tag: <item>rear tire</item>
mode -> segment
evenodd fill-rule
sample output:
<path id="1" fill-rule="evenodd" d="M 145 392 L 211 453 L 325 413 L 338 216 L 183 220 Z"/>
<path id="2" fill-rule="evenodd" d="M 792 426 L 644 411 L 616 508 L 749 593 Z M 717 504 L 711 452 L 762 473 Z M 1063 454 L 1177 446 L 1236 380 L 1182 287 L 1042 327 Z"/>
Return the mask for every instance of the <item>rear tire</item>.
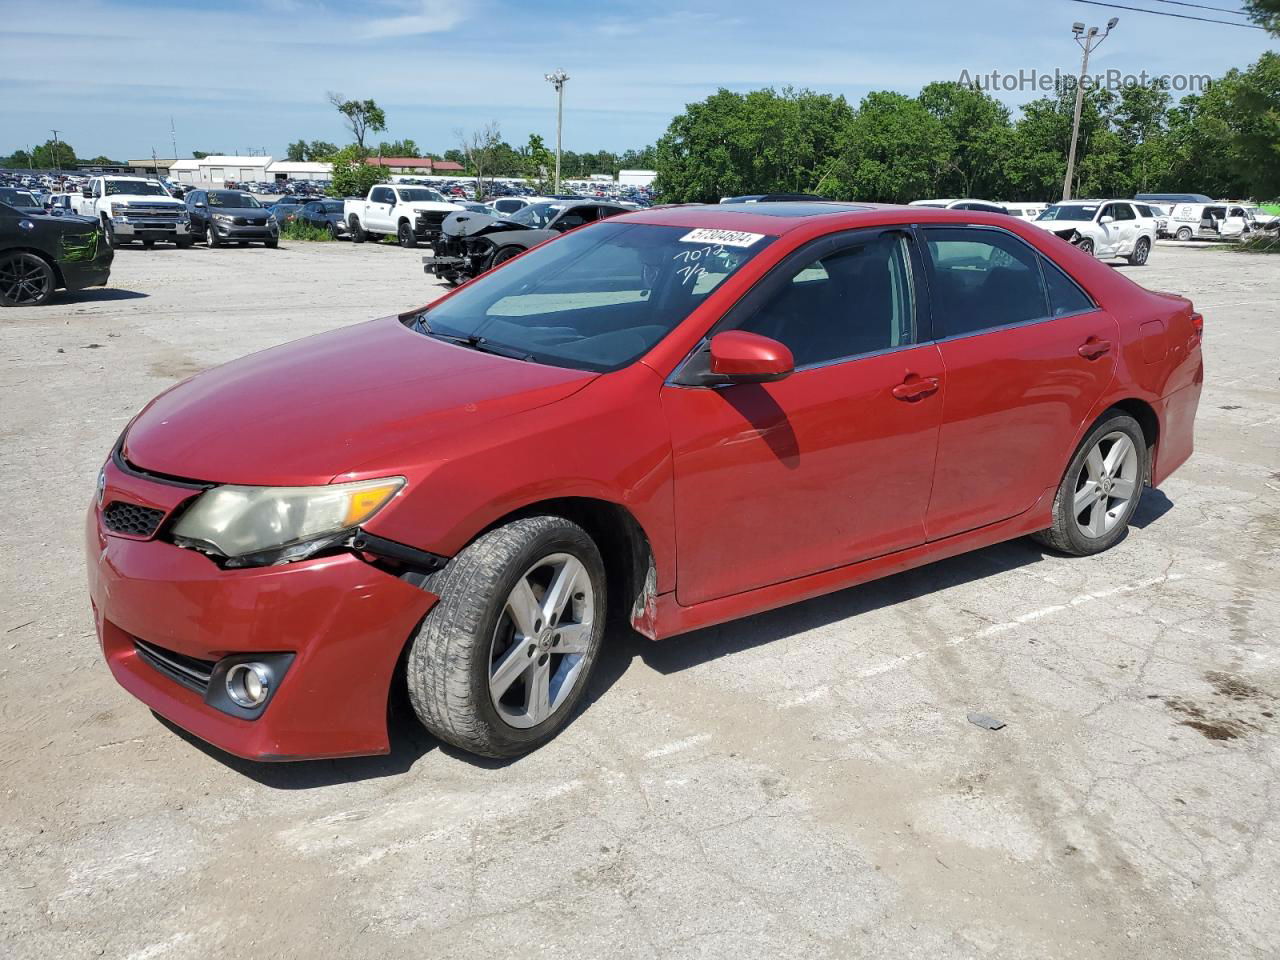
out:
<path id="1" fill-rule="evenodd" d="M 1141 266 L 1146 264 L 1150 253 L 1150 241 L 1145 237 L 1141 237 L 1136 241 L 1134 249 L 1127 259 L 1129 264 L 1135 266 Z"/>
<path id="2" fill-rule="evenodd" d="M 327 230 L 331 239 L 335 241 L 340 238 L 340 232 L 337 225 L 331 222 L 327 226 Z"/>
<path id="3" fill-rule="evenodd" d="M 1149 472 L 1147 443 L 1140 425 L 1132 416 L 1112 409 L 1087 433 L 1069 464 L 1061 481 L 1052 506 L 1052 527 L 1032 536 L 1039 542 L 1055 550 L 1074 556 L 1084 556 L 1106 551 L 1124 538 L 1130 521 L 1139 504 Z"/>
<path id="4" fill-rule="evenodd" d="M 566 726 L 587 687 L 587 679 L 597 657 L 605 625 L 606 582 L 602 558 L 595 543 L 580 526 L 558 516 L 535 516 L 520 519 L 484 534 L 426 580 L 422 587 L 441 597 L 412 640 L 407 661 L 406 677 L 410 701 L 421 722 L 436 736 L 463 749 L 488 757 L 514 757 L 542 746 Z"/>
<path id="5" fill-rule="evenodd" d="M 361 226 L 357 216 L 351 215 L 348 222 L 348 227 L 351 238 L 354 243 L 363 243 L 367 239 L 367 235 Z"/>

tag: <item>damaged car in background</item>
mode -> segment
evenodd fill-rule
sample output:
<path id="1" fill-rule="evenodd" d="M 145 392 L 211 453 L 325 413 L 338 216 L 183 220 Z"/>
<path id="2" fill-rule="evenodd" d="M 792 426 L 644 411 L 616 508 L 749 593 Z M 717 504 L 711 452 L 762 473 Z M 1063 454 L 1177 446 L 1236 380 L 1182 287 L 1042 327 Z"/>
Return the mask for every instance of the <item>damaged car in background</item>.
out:
<path id="1" fill-rule="evenodd" d="M 498 265 L 549 239 L 576 227 L 627 212 L 627 208 L 613 202 L 558 200 L 531 204 L 509 217 L 493 216 L 466 211 L 450 214 L 441 225 L 441 232 L 433 247 L 433 256 L 423 258 L 424 270 L 451 283 L 461 283 Z"/>
<path id="2" fill-rule="evenodd" d="M 1121 200 L 1083 200 L 1061 202 L 1050 206 L 1033 222 L 1037 226 L 1056 235 L 1097 258 L 1125 258 L 1131 265 L 1140 266 L 1146 263 L 1154 246 L 1158 227 L 1155 212 L 1147 205 Z"/>

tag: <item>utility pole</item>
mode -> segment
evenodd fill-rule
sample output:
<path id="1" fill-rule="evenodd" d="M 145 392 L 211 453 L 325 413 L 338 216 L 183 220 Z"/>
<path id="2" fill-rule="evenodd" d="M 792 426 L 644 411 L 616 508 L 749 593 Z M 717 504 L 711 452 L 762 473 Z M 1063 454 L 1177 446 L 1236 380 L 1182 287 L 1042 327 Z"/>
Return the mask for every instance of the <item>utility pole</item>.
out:
<path id="1" fill-rule="evenodd" d="M 570 78 L 562 69 L 558 69 L 552 73 L 545 75 L 545 79 L 552 83 L 557 93 L 557 122 L 555 168 L 553 193 L 558 195 L 561 191 L 560 186 L 562 146 L 563 104 L 563 91 L 565 82 Z"/>
<path id="2" fill-rule="evenodd" d="M 60 131 L 56 129 L 52 129 L 54 140 L 54 152 L 55 168 L 57 172 L 60 172 L 60 151 L 58 135 Z"/>
<path id="3" fill-rule="evenodd" d="M 1097 26 L 1086 29 L 1085 24 L 1077 21 L 1073 25 L 1073 37 L 1083 50 L 1082 64 L 1076 91 L 1071 141 L 1064 181 L 1062 198 L 1064 202 L 1071 199 L 1073 178 L 1082 108 L 1085 78 L 1091 53 L 1105 39 L 1118 23 L 1118 18 L 1112 18 L 1108 23 L 1104 33 Z"/>
<path id="4" fill-rule="evenodd" d="M 171 114 L 171 132 L 172 156 L 175 161 L 179 158 L 178 157 L 176 142 L 176 129 L 175 129 L 173 116 Z"/>

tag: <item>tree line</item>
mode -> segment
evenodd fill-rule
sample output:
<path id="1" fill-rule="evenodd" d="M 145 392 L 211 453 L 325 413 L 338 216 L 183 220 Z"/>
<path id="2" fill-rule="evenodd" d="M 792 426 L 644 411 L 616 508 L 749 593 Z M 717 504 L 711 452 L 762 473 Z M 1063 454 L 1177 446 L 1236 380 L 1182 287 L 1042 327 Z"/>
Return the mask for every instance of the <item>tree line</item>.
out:
<path id="1" fill-rule="evenodd" d="M 1016 120 L 1006 106 L 972 84 L 935 81 L 914 97 L 890 91 L 871 92 L 854 108 L 843 97 L 790 88 L 739 93 L 723 89 L 676 116 L 656 146 L 657 187 L 664 201 L 712 202 L 725 195 L 782 192 L 814 192 L 836 199 L 900 202 L 929 197 L 971 197 L 1004 200 L 1047 201 L 1061 198 L 1075 99 L 1075 83 L 1062 84 L 1054 93 L 1025 103 Z M 1138 192 L 1197 192 L 1217 196 L 1271 198 L 1280 193 L 1280 55 L 1268 52 L 1245 70 L 1234 69 L 1210 83 L 1204 91 L 1175 101 L 1163 85 L 1132 85 L 1116 90 L 1085 86 L 1073 196 L 1131 196 Z"/>

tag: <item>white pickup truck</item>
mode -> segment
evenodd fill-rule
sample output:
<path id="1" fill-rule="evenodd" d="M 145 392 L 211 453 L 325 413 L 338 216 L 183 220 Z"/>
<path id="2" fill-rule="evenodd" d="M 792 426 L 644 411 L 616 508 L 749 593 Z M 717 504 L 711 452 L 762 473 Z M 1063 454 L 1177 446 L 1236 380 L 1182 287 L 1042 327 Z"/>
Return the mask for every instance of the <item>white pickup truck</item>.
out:
<path id="1" fill-rule="evenodd" d="M 432 243 L 439 234 L 442 222 L 449 214 L 464 209 L 459 205 L 448 202 L 436 191 L 425 187 L 385 184 L 372 187 L 366 199 L 347 199 L 344 204 L 344 217 L 349 234 L 354 242 L 362 242 L 370 236 L 395 236 L 402 247 L 415 247 L 419 242 Z"/>
<path id="2" fill-rule="evenodd" d="M 172 197 L 160 182 L 145 177 L 100 176 L 92 178 L 83 188 L 81 196 L 73 199 L 74 211 L 80 215 L 99 220 L 112 247 L 139 239 L 148 248 L 157 241 L 172 242 L 181 247 L 191 246 L 193 239 L 190 228 L 190 218 L 184 202 Z"/>

